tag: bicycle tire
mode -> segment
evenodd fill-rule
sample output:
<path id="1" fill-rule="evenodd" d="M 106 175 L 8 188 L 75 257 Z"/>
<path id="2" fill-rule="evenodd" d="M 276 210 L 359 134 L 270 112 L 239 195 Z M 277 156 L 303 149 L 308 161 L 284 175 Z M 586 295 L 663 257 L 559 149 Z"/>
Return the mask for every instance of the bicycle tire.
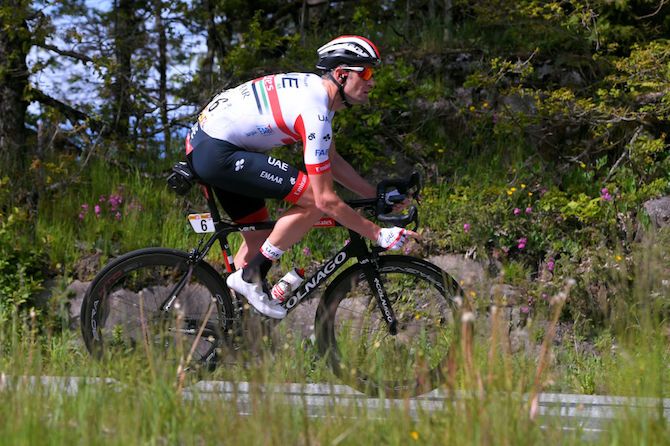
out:
<path id="1" fill-rule="evenodd" d="M 391 397 L 420 395 L 434 389 L 441 382 L 451 348 L 458 335 L 454 325 L 456 307 L 455 298 L 463 294 L 461 287 L 449 274 L 427 261 L 406 256 L 387 255 L 379 258 L 378 271 L 398 322 L 398 334 L 391 335 L 363 272 L 362 264 L 353 265 L 336 277 L 326 289 L 317 309 L 315 321 L 317 344 L 321 355 L 325 357 L 334 373 L 343 381 L 352 387 L 370 395 Z"/>
<path id="2" fill-rule="evenodd" d="M 146 360 L 172 360 L 182 363 L 191 354 L 190 369 L 206 367 L 211 370 L 215 367 L 225 334 L 230 332 L 234 318 L 233 307 L 229 292 L 222 278 L 211 265 L 201 261 L 194 267 L 188 282 L 176 298 L 168 314 L 158 309 L 166 300 L 178 282 L 188 271 L 188 254 L 182 251 L 165 248 L 145 248 L 128 253 L 112 261 L 94 278 L 84 296 L 81 313 L 81 330 L 87 350 L 97 359 L 135 351 Z"/>

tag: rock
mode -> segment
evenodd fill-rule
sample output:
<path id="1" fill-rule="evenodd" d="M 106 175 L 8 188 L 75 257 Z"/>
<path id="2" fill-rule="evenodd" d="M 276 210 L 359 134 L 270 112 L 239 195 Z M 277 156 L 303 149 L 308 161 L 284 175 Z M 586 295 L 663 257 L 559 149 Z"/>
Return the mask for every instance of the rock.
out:
<path id="1" fill-rule="evenodd" d="M 87 289 L 91 282 L 84 282 L 76 280 L 68 286 L 65 291 L 68 297 L 69 317 L 69 325 L 71 329 L 78 329 L 80 324 L 80 314 L 82 302 Z"/>
<path id="2" fill-rule="evenodd" d="M 451 254 L 445 254 L 447 255 L 433 256 L 426 260 L 440 267 L 448 273 L 462 285 L 471 286 L 478 284 L 484 283 L 488 278 L 483 266 L 479 263 L 473 260 L 467 259 L 461 255 Z"/>
<path id="3" fill-rule="evenodd" d="M 300 337 L 304 339 L 310 338 L 314 333 L 314 323 L 316 311 L 319 301 L 317 297 L 305 302 L 301 302 L 292 312 L 288 314 L 283 322 L 287 327 L 287 332 L 293 333 L 295 337 Z"/>
<path id="4" fill-rule="evenodd" d="M 666 196 L 658 199 L 650 200 L 644 203 L 643 207 L 650 218 L 652 225 L 656 228 L 661 228 L 670 225 L 670 196 Z"/>

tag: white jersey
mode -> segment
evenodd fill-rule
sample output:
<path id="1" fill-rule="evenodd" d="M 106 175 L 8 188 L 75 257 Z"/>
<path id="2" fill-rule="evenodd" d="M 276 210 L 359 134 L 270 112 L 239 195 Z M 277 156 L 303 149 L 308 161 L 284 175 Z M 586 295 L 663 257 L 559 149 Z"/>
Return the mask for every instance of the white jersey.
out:
<path id="1" fill-rule="evenodd" d="M 308 73 L 283 73 L 263 77 L 245 83 L 235 88 L 221 92 L 208 104 L 199 116 L 198 121 L 201 129 L 210 137 L 223 140 L 250 151 L 264 152 L 276 147 L 302 141 L 306 169 L 309 174 L 319 174 L 330 170 L 329 151 L 332 140 L 332 128 L 331 124 L 334 113 L 328 109 L 328 95 L 321 78 L 317 75 Z"/>

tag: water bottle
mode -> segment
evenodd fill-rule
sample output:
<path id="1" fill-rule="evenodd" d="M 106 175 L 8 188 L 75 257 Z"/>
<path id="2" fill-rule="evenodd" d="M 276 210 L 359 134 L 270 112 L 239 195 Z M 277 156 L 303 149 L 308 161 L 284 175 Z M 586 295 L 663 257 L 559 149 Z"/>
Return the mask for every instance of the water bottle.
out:
<path id="1" fill-rule="evenodd" d="M 297 288 L 304 279 L 304 269 L 293 268 L 280 279 L 273 287 L 271 291 L 272 298 L 279 302 L 284 302 Z"/>

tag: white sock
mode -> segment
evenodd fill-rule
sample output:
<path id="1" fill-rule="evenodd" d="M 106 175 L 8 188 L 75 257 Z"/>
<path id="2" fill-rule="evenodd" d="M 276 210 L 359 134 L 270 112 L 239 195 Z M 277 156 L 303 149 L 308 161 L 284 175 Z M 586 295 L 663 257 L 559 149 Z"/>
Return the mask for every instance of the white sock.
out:
<path id="1" fill-rule="evenodd" d="M 275 246 L 266 239 L 260 250 L 263 255 L 271 261 L 275 261 L 279 259 L 284 253 L 284 251 Z"/>

